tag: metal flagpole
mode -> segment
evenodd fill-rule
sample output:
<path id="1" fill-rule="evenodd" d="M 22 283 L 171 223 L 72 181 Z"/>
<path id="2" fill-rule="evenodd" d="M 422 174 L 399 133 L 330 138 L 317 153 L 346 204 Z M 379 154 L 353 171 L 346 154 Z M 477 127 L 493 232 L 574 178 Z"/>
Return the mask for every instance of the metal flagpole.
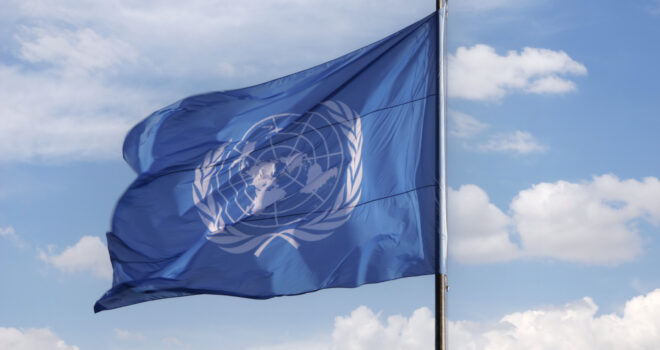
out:
<path id="1" fill-rule="evenodd" d="M 446 102 L 447 90 L 447 68 L 446 64 L 447 32 L 447 6 L 448 0 L 436 0 L 436 9 L 439 13 L 438 40 L 438 82 L 439 92 L 437 97 L 439 118 L 438 128 L 439 130 L 438 151 L 440 155 L 440 160 L 438 172 L 439 178 L 439 192 L 438 205 L 439 209 L 438 248 L 438 267 L 435 276 L 435 350 L 446 350 L 446 305 L 447 279 L 446 271 L 447 241 L 447 202 L 446 169 L 446 118 L 447 106 Z"/>

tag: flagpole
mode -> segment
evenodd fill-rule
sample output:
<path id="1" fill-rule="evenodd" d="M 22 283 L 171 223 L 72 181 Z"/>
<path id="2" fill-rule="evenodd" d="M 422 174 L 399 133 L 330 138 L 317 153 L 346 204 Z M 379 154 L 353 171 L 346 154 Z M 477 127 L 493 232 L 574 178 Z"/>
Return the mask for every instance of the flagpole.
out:
<path id="1" fill-rule="evenodd" d="M 439 133 L 438 150 L 440 157 L 438 173 L 439 191 L 438 200 L 439 214 L 438 241 L 438 268 L 435 275 L 435 350 L 446 350 L 446 312 L 447 272 L 446 268 L 447 246 L 447 197 L 446 174 L 446 125 L 447 105 L 446 101 L 447 91 L 446 43 L 447 21 L 447 8 L 448 0 L 436 0 L 436 10 L 440 11 L 438 21 L 439 21 L 438 32 L 439 41 L 438 48 L 438 90 L 437 102 L 439 118 L 438 129 Z"/>

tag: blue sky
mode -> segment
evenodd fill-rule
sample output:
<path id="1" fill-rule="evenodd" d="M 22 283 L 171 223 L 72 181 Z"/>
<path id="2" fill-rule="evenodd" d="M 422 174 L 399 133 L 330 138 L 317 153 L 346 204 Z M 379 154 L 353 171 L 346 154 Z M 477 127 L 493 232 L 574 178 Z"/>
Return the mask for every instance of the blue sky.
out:
<path id="1" fill-rule="evenodd" d="M 433 277 L 410 278 L 347 290 L 327 290 L 301 296 L 259 301 L 217 296 L 199 296 L 151 302 L 94 315 L 91 306 L 110 284 L 105 237 L 114 203 L 135 176 L 121 158 L 120 144 L 127 129 L 147 114 L 182 97 L 199 92 L 234 88 L 264 81 L 315 65 L 377 40 L 429 14 L 434 8 L 434 1 L 242 1 L 149 1 L 136 5 L 123 1 L 6 1 L 0 19 L 0 167 L 0 349 L 430 349 L 433 337 Z M 541 0 L 455 0 L 450 4 L 449 37 L 450 54 L 449 123 L 450 246 L 448 311 L 450 344 L 455 349 L 655 349 L 660 342 L 660 200 L 660 164 L 654 155 L 660 148 L 658 91 L 660 50 L 653 40 L 660 35 L 660 3 L 653 0 L 553 2 Z"/>

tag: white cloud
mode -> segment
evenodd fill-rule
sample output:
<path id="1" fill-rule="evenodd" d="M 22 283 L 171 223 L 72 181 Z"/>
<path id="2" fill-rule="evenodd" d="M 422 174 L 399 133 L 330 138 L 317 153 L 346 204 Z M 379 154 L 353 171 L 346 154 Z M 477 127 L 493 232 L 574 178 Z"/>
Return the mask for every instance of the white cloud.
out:
<path id="1" fill-rule="evenodd" d="M 13 227 L 9 226 L 9 227 L 2 228 L 4 227 L 0 227 L 0 237 L 4 237 L 13 238 L 17 237 L 17 236 Z"/>
<path id="2" fill-rule="evenodd" d="M 477 135 L 488 128 L 488 124 L 479 121 L 473 117 L 464 113 L 456 111 L 449 111 L 448 115 L 449 117 L 449 134 L 454 137 L 461 139 L 465 139 L 473 137 Z"/>
<path id="3" fill-rule="evenodd" d="M 41 251 L 39 255 L 40 259 L 58 269 L 67 273 L 82 272 L 88 272 L 100 278 L 108 279 L 112 279 L 112 271 L 108 251 L 105 245 L 100 238 L 93 236 L 84 236 L 73 246 L 67 247 L 64 251 L 59 254 L 54 253 L 52 248 L 47 252 Z"/>
<path id="4" fill-rule="evenodd" d="M 102 159 L 120 155 L 122 138 L 134 122 L 147 113 L 149 102 L 154 100 L 148 93 L 139 89 L 103 82 L 103 78 L 90 78 L 53 69 L 42 72 L 34 72 L 7 66 L 0 64 L 0 98 L 3 102 L 0 106 L 1 121 L 0 126 L 0 161 L 14 161 L 37 160 L 49 162 L 64 159 Z"/>
<path id="5" fill-rule="evenodd" d="M 167 336 L 169 337 L 162 338 L 161 341 L 162 345 L 168 348 L 180 348 L 184 346 L 185 345 L 182 341 L 177 338 L 173 336 Z"/>
<path id="6" fill-rule="evenodd" d="M 512 228 L 512 220 L 498 208 L 490 202 L 487 193 L 475 185 L 463 185 L 457 190 L 449 189 L 448 196 L 449 231 L 451 235 L 449 240 L 451 257 L 463 263 L 484 263 L 509 260 L 517 258 L 520 253 L 518 247 L 510 241 L 509 235 Z"/>
<path id="7" fill-rule="evenodd" d="M 3 15 L 21 24 L 0 33 L 0 39 L 14 56 L 0 58 L 0 116 L 0 162 L 26 161 L 55 162 L 75 160 L 121 158 L 121 141 L 130 126 L 154 110 L 188 95 L 207 91 L 241 87 L 300 70 L 333 58 L 381 38 L 422 17 L 433 9 L 433 3 L 412 5 L 393 0 L 356 2 L 351 0 L 327 1 L 282 0 L 266 2 L 255 0 L 240 1 L 212 0 L 129 2 L 117 0 L 87 1 L 64 0 L 56 3 L 46 0 L 21 1 L 11 0 L 3 4 Z M 376 13 L 368 23 L 362 20 L 365 13 Z"/>
<path id="8" fill-rule="evenodd" d="M 612 175 L 595 176 L 591 182 L 575 183 L 560 181 L 553 183 L 540 183 L 525 191 L 521 191 L 511 203 L 514 220 L 521 239 L 521 243 L 527 253 L 534 256 L 548 256 L 564 260 L 595 264 L 610 264 L 632 260 L 642 252 L 642 241 L 635 226 L 635 220 L 644 219 L 655 225 L 660 224 L 660 182 L 656 177 L 649 177 L 640 181 L 633 179 L 621 180 Z"/>
<path id="9" fill-rule="evenodd" d="M 116 327 L 113 331 L 117 339 L 125 341 L 141 341 L 145 339 L 144 335 L 143 334 L 139 332 L 135 332 L 117 328 Z"/>
<path id="10" fill-rule="evenodd" d="M 9 227 L 0 227 L 0 238 L 5 238 L 9 240 L 14 243 L 14 245 L 20 248 L 26 247 L 25 246 L 25 244 L 23 240 L 16 234 L 15 229 L 11 226 L 7 226 Z"/>
<path id="11" fill-rule="evenodd" d="M 593 350 L 612 349 L 631 349 L 648 350 L 657 349 L 660 337 L 660 289 L 635 297 L 625 303 L 622 315 L 608 314 L 597 316 L 598 307 L 590 297 L 561 306 L 539 308 L 508 314 L 494 322 L 448 321 L 448 348 L 466 350 L 544 350 L 567 349 Z M 302 349 L 294 344 L 306 344 L 310 349 L 341 350 L 424 350 L 434 348 L 434 318 L 431 310 L 425 307 L 419 308 L 409 317 L 398 315 L 388 317 L 384 323 L 379 315 L 362 305 L 348 316 L 336 318 L 331 341 L 301 341 L 255 348 L 261 350 Z"/>
<path id="12" fill-rule="evenodd" d="M 647 7 L 646 7 L 649 12 L 653 15 L 660 15 L 660 0 L 651 0 Z"/>
<path id="13" fill-rule="evenodd" d="M 248 350 L 329 350 L 330 340 L 303 340 L 301 341 L 295 341 L 279 344 L 273 345 L 269 345 L 253 347 L 248 348 Z"/>
<path id="14" fill-rule="evenodd" d="M 433 9 L 433 3 L 412 5 L 401 1 L 320 1 L 280 0 L 265 3 L 257 0 L 235 1 L 196 0 L 183 2 L 165 0 L 143 3 L 132 3 L 115 0 L 96 2 L 34 0 L 29 2 L 10 1 L 3 10 L 22 24 L 0 35 L 0 40 L 9 43 L 15 56 L 12 60 L 0 61 L 0 100 L 5 101 L 0 107 L 3 122 L 0 126 L 0 162 L 27 161 L 54 162 L 72 160 L 120 158 L 122 139 L 131 126 L 152 111 L 187 95 L 204 91 L 238 87 L 260 82 L 317 64 L 374 41 L 422 17 Z M 561 77 L 567 74 L 586 74 L 586 69 L 563 52 L 529 48 L 501 56 L 485 44 L 461 49 L 451 57 L 450 92 L 453 96 L 475 99 L 495 100 L 512 91 L 547 94 L 568 92 L 576 87 L 574 83 Z M 529 0 L 499 0 L 495 1 L 468 1 L 466 6 L 481 9 L 517 6 Z M 460 132 L 476 132 L 485 126 L 474 120 Z M 378 14 L 366 25 L 362 19 L 365 12 Z"/>
<path id="15" fill-rule="evenodd" d="M 387 317 L 387 324 L 382 324 L 378 315 L 363 305 L 352 312 L 350 316 L 336 318 L 334 330 L 332 336 L 332 344 L 331 349 L 335 350 L 354 349 L 386 349 L 415 350 L 429 349 L 433 347 L 434 326 L 432 313 L 428 308 L 417 309 L 410 318 L 399 315 Z"/>
<path id="16" fill-rule="evenodd" d="M 118 39 L 100 35 L 90 28 L 85 28 L 74 30 L 56 28 L 26 27 L 17 39 L 20 46 L 19 57 L 24 60 L 31 63 L 42 63 L 59 66 L 68 72 L 76 72 L 85 73 L 116 66 L 125 61 L 131 62 L 136 59 L 137 53 L 130 45 Z"/>
<path id="17" fill-rule="evenodd" d="M 639 293 L 647 293 L 650 291 L 654 290 L 656 286 L 654 283 L 649 283 L 648 281 L 644 281 L 635 275 L 630 281 L 629 285 L 631 288 Z"/>
<path id="18" fill-rule="evenodd" d="M 100 21 L 96 30 L 80 23 L 66 23 L 65 17 L 57 19 L 51 15 L 31 16 L 31 12 L 48 5 L 37 2 L 9 3 L 6 10 L 14 13 L 15 18 L 23 18 L 26 22 L 38 24 L 17 26 L 11 37 L 4 39 L 15 44 L 15 60 L 0 61 L 0 100 L 4 101 L 0 106 L 3 121 L 0 125 L 0 162 L 15 161 L 32 161 L 51 162 L 64 160 L 101 159 L 120 156 L 122 138 L 134 123 L 145 116 L 161 98 L 162 88 L 146 88 L 142 85 L 124 81 L 134 76 L 137 68 L 148 63 L 139 59 L 137 50 L 123 40 L 101 32 L 103 25 Z"/>
<path id="19" fill-rule="evenodd" d="M 542 2 L 542 0 L 462 0 L 460 1 L 456 1 L 449 4 L 450 10 L 454 10 L 462 12 L 470 13 L 486 11 L 504 8 L 521 7 L 535 3 Z"/>
<path id="20" fill-rule="evenodd" d="M 462 146 L 468 150 L 486 152 L 505 152 L 521 154 L 541 153 L 546 151 L 547 147 L 539 142 L 531 133 L 524 131 L 517 131 L 510 133 L 501 133 L 491 135 L 488 141 L 475 145 L 472 143 L 478 143 L 474 140 L 470 140 L 470 145 L 467 141 L 476 137 L 490 126 L 469 115 L 456 111 L 449 111 L 449 121 L 448 125 L 449 129 L 449 135 L 458 139 L 463 140 Z"/>
<path id="21" fill-rule="evenodd" d="M 79 350 L 79 347 L 67 344 L 48 328 L 32 328 L 26 329 L 8 328 L 0 327 L 0 349 L 7 350 Z"/>
<path id="22" fill-rule="evenodd" d="M 531 93 L 542 94 L 560 94 L 577 90 L 577 88 L 574 82 L 560 78 L 556 76 L 547 76 L 549 77 L 540 78 L 531 83 L 527 91 Z"/>
<path id="23" fill-rule="evenodd" d="M 516 131 L 512 133 L 505 133 L 493 135 L 487 142 L 477 146 L 480 151 L 511 152 L 522 154 L 541 153 L 546 151 L 547 147 L 538 142 L 534 136 L 530 133 L 525 131 Z"/>
<path id="24" fill-rule="evenodd" d="M 584 65 L 572 59 L 569 55 L 562 51 L 555 51 L 547 49 L 526 47 L 519 53 L 515 51 L 510 51 L 504 56 L 498 54 L 493 47 L 481 44 L 470 47 L 459 47 L 454 55 L 449 55 L 449 86 L 448 93 L 453 97 L 475 100 L 497 100 L 509 93 L 518 92 L 541 94 L 557 94 L 569 92 L 576 89 L 575 84 L 571 81 L 560 77 L 560 75 L 584 75 L 588 72 Z"/>
<path id="25" fill-rule="evenodd" d="M 388 317 L 384 324 L 381 320 L 380 314 L 375 313 L 366 306 L 360 306 L 347 316 L 340 316 L 335 318 L 334 327 L 330 340 L 302 340 L 273 345 L 251 348 L 253 350 L 282 350 L 286 349 L 335 350 L 425 350 L 433 348 L 434 340 L 434 324 L 432 311 L 425 307 L 415 310 L 410 317 L 395 315 Z"/>
<path id="26" fill-rule="evenodd" d="M 567 304 L 561 307 L 542 308 L 509 314 L 494 323 L 486 323 L 462 321 L 448 323 L 448 347 L 456 349 L 473 349 L 486 350 L 505 349 L 512 350 L 533 349 L 537 350 L 564 349 L 598 350 L 605 349 L 656 349 L 660 341 L 660 304 L 660 288 L 648 294 L 633 298 L 626 303 L 622 316 L 611 314 L 596 316 L 598 308 L 592 299 L 587 297 L 577 302 Z"/>
<path id="27" fill-rule="evenodd" d="M 560 181 L 553 183 L 540 183 L 520 192 L 510 203 L 510 217 L 490 203 L 486 193 L 477 186 L 467 185 L 449 192 L 450 256 L 464 263 L 478 263 L 504 261 L 520 258 L 548 258 L 588 264 L 610 265 L 633 260 L 642 253 L 642 240 L 636 228 L 636 222 L 644 220 L 656 226 L 660 225 L 660 180 L 651 176 L 640 181 L 635 179 L 621 180 L 612 175 L 602 175 L 585 182 L 575 183 Z M 520 238 L 516 244 L 513 237 Z"/>

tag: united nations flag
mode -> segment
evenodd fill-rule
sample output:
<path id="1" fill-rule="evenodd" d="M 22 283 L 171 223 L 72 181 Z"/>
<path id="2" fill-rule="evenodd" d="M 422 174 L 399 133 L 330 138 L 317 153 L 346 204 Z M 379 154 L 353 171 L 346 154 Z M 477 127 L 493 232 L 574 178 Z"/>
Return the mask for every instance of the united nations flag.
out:
<path id="1" fill-rule="evenodd" d="M 438 131 L 437 111 L 438 14 L 436 13 L 382 40 L 319 66 L 256 86 L 189 97 L 155 112 L 128 132 L 124 145 L 124 158 L 139 175 L 118 202 L 107 238 L 114 273 L 113 286 L 95 305 L 96 312 L 155 299 L 196 294 L 222 294 L 259 299 L 304 293 L 331 287 L 352 287 L 404 277 L 436 273 L 438 258 Z"/>

